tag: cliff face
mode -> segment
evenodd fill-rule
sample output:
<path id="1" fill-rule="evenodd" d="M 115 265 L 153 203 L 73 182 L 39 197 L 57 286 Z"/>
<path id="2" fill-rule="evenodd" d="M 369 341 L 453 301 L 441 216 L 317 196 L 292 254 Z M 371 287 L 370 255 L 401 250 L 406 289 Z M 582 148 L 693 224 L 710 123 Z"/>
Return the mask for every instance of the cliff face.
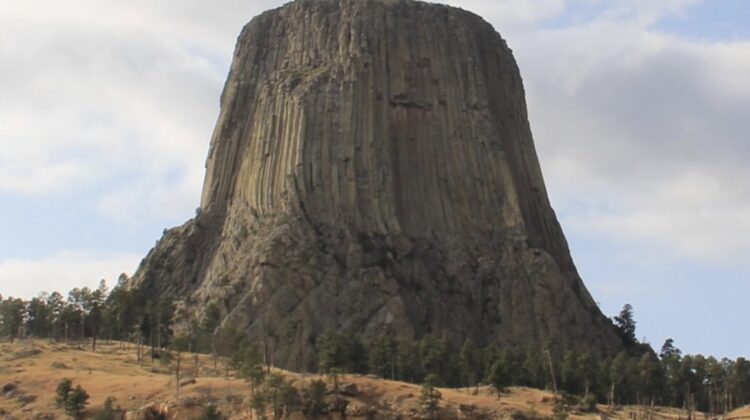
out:
<path id="1" fill-rule="evenodd" d="M 166 233 L 139 268 L 133 283 L 158 293 L 219 302 L 225 316 L 220 333 L 236 329 L 265 340 L 279 365 L 301 368 L 308 348 L 324 330 L 358 333 L 368 337 L 387 333 L 410 339 L 432 332 L 445 333 L 457 341 L 470 337 L 474 342 L 524 345 L 551 340 L 563 348 L 612 353 L 623 347 L 578 277 L 563 235 L 547 197 L 528 122 L 521 77 L 509 47 L 486 21 L 463 10 L 407 0 L 299 0 L 254 18 L 241 33 L 221 101 L 221 112 L 211 143 L 199 217 Z"/>

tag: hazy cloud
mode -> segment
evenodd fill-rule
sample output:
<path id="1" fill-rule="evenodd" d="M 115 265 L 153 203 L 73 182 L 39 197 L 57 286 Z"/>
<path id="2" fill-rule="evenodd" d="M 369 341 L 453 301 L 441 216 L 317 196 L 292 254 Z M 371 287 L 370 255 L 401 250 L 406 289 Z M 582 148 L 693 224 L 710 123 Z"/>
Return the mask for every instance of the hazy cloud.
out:
<path id="1" fill-rule="evenodd" d="M 110 287 L 114 285 L 118 277 L 122 272 L 121 267 L 135 267 L 143 256 L 125 253 L 111 253 L 95 251 L 90 252 L 76 251 L 62 251 L 56 254 L 35 259 L 6 259 L 0 260 L 0 283 L 4 297 L 12 296 L 28 298 L 34 296 L 43 291 L 66 293 L 74 287 L 96 287 L 100 279 L 107 279 Z"/>

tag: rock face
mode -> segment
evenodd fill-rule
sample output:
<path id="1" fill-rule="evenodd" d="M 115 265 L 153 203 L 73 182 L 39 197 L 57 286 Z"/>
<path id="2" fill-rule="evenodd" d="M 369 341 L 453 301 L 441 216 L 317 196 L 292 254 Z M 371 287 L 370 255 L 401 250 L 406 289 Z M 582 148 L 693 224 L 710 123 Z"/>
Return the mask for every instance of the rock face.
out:
<path id="1" fill-rule="evenodd" d="M 623 345 L 581 282 L 547 196 L 529 126 L 521 78 L 510 49 L 488 22 L 461 9 L 406 0 L 299 0 L 255 17 L 241 33 L 221 100 L 221 112 L 211 142 L 200 210 L 196 218 L 168 232 L 144 260 L 133 279 L 135 285 L 160 294 L 220 304 L 224 318 L 219 334 L 237 330 L 264 341 L 279 366 L 302 368 L 316 337 L 325 331 L 352 332 L 368 337 L 389 333 L 408 340 L 430 333 L 445 334 L 457 342 L 470 338 L 478 344 L 522 345 L 552 341 L 562 348 L 614 353 Z"/>

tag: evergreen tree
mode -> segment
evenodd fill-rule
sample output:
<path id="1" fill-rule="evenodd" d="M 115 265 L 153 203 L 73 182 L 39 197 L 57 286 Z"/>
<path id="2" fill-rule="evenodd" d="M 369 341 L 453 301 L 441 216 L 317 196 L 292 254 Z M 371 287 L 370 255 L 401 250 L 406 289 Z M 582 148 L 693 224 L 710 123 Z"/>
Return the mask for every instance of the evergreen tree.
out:
<path id="1" fill-rule="evenodd" d="M 618 332 L 626 343 L 633 344 L 637 343 L 635 332 L 636 330 L 636 321 L 634 320 L 633 307 L 629 304 L 625 304 L 619 314 L 613 318 Z"/>
<path id="2" fill-rule="evenodd" d="M 284 408 L 284 402 L 282 397 L 284 388 L 286 382 L 283 375 L 276 373 L 272 373 L 266 376 L 264 385 L 265 389 L 265 394 L 273 412 L 274 418 L 279 418 L 282 416 Z"/>
<path id="3" fill-rule="evenodd" d="M 548 387 L 548 380 L 549 376 L 545 371 L 542 353 L 538 347 L 532 344 L 530 344 L 527 348 L 522 366 L 522 369 L 524 380 L 522 384 L 526 386 L 543 389 Z"/>
<path id="4" fill-rule="evenodd" d="M 168 346 L 173 334 L 174 315 L 176 311 L 176 307 L 172 298 L 170 297 L 166 297 L 158 300 L 156 316 L 157 318 L 157 347 L 162 348 Z"/>
<path id="5" fill-rule="evenodd" d="M 48 295 L 46 303 L 50 319 L 51 336 L 57 339 L 64 336 L 64 327 L 62 319 L 62 314 L 64 309 L 65 303 L 64 297 L 59 292 L 55 291 Z"/>
<path id="6" fill-rule="evenodd" d="M 91 290 L 86 287 L 80 289 L 75 288 L 68 292 L 67 304 L 65 306 L 65 314 L 66 338 L 71 337 L 75 337 L 81 340 L 85 338 L 85 318 L 86 314 L 84 310 L 84 303 Z"/>
<path id="7" fill-rule="evenodd" d="M 422 365 L 419 352 L 419 346 L 418 342 L 400 342 L 398 345 L 398 350 L 397 375 L 398 379 L 412 383 L 420 383 L 424 377 L 424 373 L 421 367 Z"/>
<path id="8" fill-rule="evenodd" d="M 450 348 L 447 339 L 443 338 L 439 338 L 433 335 L 427 335 L 419 341 L 419 358 L 421 362 L 421 368 L 425 375 L 434 374 L 437 379 L 436 385 L 448 385 L 460 382 L 456 378 L 456 373 L 453 369 L 457 364 L 457 360 L 452 360 L 451 355 L 453 353 Z"/>
<path id="9" fill-rule="evenodd" d="M 204 345 L 204 347 L 210 347 L 213 356 L 217 356 L 216 330 L 221 322 L 221 311 L 218 305 L 212 301 L 206 307 L 203 313 L 200 323 L 200 331 L 203 338 L 201 341 L 204 343 L 209 343 L 209 345 Z"/>
<path id="10" fill-rule="evenodd" d="M 664 375 L 661 366 L 652 354 L 644 353 L 640 359 L 638 365 L 639 374 L 638 381 L 639 404 L 650 404 L 655 402 L 658 397 L 662 394 L 664 385 Z"/>
<path id="11" fill-rule="evenodd" d="M 87 314 L 87 320 L 90 327 L 92 342 L 92 351 L 96 351 L 96 347 L 99 331 L 102 321 L 104 304 L 108 293 L 108 288 L 105 280 L 101 280 L 97 289 L 83 296 L 83 307 Z"/>
<path id="12" fill-rule="evenodd" d="M 102 408 L 94 415 L 93 420 L 116 420 L 120 418 L 117 414 L 118 414 L 119 409 L 115 408 L 114 404 L 115 402 L 114 398 L 110 397 L 107 397 L 104 403 Z"/>
<path id="13" fill-rule="evenodd" d="M 317 343 L 319 371 L 323 373 L 330 373 L 332 369 L 338 369 L 339 371 L 355 373 L 365 373 L 367 370 L 367 352 L 359 338 L 351 335 L 344 335 L 327 332 L 323 334 L 318 338 Z"/>
<path id="14" fill-rule="evenodd" d="M 660 353 L 660 359 L 661 369 L 664 374 L 664 390 L 662 396 L 663 403 L 672 406 L 681 406 L 684 398 L 683 384 L 684 380 L 684 376 L 682 366 L 682 353 L 679 348 L 674 346 L 674 341 L 670 338 L 665 341 Z"/>
<path id="15" fill-rule="evenodd" d="M 65 407 L 66 402 L 72 389 L 72 380 L 67 378 L 63 378 L 58 384 L 56 388 L 56 398 L 55 400 L 58 407 Z"/>
<path id="16" fill-rule="evenodd" d="M 265 396 L 260 392 L 256 392 L 252 394 L 250 402 L 251 407 L 255 413 L 256 419 L 261 420 L 265 420 L 266 404 Z"/>
<path id="17" fill-rule="evenodd" d="M 215 405 L 211 404 L 207 404 L 203 409 L 201 414 L 198 418 L 198 420 L 225 420 L 226 418 L 218 409 Z"/>
<path id="18" fill-rule="evenodd" d="M 667 338 L 661 348 L 660 355 L 659 354 L 660 359 L 675 358 L 679 359 L 682 355 L 680 349 L 675 347 L 673 338 Z"/>
<path id="19" fill-rule="evenodd" d="M 578 357 L 572 350 L 565 353 L 560 369 L 560 374 L 562 379 L 561 383 L 562 389 L 571 394 L 581 394 L 584 388 L 583 380 L 580 376 L 580 372 L 578 364 Z"/>
<path id="20" fill-rule="evenodd" d="M 260 350 L 257 345 L 252 345 L 242 344 L 234 358 L 234 362 L 233 363 L 239 372 L 239 376 L 245 379 L 250 384 L 252 393 L 255 393 L 256 389 L 263 381 L 265 377 L 265 368 L 262 362 L 262 356 Z"/>
<path id="21" fill-rule="evenodd" d="M 285 416 L 287 417 L 293 413 L 301 409 L 301 399 L 298 391 L 293 385 L 291 381 L 285 381 L 281 389 L 281 398 L 283 406 Z"/>
<path id="22" fill-rule="evenodd" d="M 471 340 L 466 340 L 463 345 L 460 354 L 460 366 L 462 385 L 469 386 L 478 386 L 479 383 L 483 375 L 483 363 L 481 351 L 475 346 Z"/>
<path id="23" fill-rule="evenodd" d="M 735 401 L 735 406 L 742 406 L 750 403 L 750 361 L 740 356 L 733 365 L 733 369 L 729 375 L 729 386 Z"/>
<path id="24" fill-rule="evenodd" d="M 611 396 L 613 399 L 612 403 L 627 403 L 631 394 L 630 369 L 629 364 L 630 358 L 627 352 L 622 351 L 614 358 L 610 366 L 609 377 L 611 388 Z"/>
<path id="25" fill-rule="evenodd" d="M 67 414 L 75 419 L 79 419 L 83 418 L 83 414 L 85 407 L 88 404 L 89 394 L 78 384 L 75 389 L 71 390 L 65 402 L 65 410 Z"/>
<path id="26" fill-rule="evenodd" d="M 136 331 L 141 332 L 139 321 L 144 315 L 144 305 L 140 300 L 139 294 L 137 290 L 131 290 L 127 288 L 127 275 L 121 274 L 118 280 L 118 283 L 108 295 L 104 307 L 104 327 L 109 337 L 121 340 L 132 339 L 132 336 Z"/>
<path id="27" fill-rule="evenodd" d="M 318 380 L 312 380 L 308 386 L 303 389 L 303 402 L 304 406 L 303 411 L 307 416 L 319 416 L 325 414 L 328 408 L 326 401 L 325 403 L 326 386 L 325 382 Z"/>
<path id="28" fill-rule="evenodd" d="M 38 297 L 32 298 L 27 305 L 26 324 L 28 334 L 35 337 L 48 337 L 51 332 L 51 314 L 47 302 L 49 296 L 45 293 L 41 293 Z"/>
<path id="29" fill-rule="evenodd" d="M 12 298 L 12 297 L 5 300 L 0 303 L 0 326 L 2 329 L 2 334 L 8 336 L 10 339 L 11 343 L 20 336 L 21 328 L 24 323 L 26 308 L 25 302 L 19 298 Z"/>
<path id="30" fill-rule="evenodd" d="M 591 391 L 596 385 L 598 366 L 595 358 L 589 352 L 585 352 L 578 355 L 576 363 L 577 376 L 582 383 L 584 395 L 584 397 L 588 397 Z"/>
<path id="31" fill-rule="evenodd" d="M 395 374 L 397 354 L 397 342 L 390 336 L 382 336 L 375 339 L 368 354 L 369 356 L 369 371 L 383 378 L 395 379 Z"/>
<path id="32" fill-rule="evenodd" d="M 426 377 L 422 386 L 419 399 L 421 406 L 430 419 L 434 419 L 437 411 L 441 394 L 435 387 L 435 385 L 438 380 L 437 374 L 428 374 Z"/>
<path id="33" fill-rule="evenodd" d="M 509 361 L 507 357 L 499 357 L 493 364 L 490 371 L 489 381 L 495 390 L 499 399 L 501 393 L 504 392 L 507 387 L 513 385 L 511 371 L 512 367 L 508 365 Z"/>
<path id="34" fill-rule="evenodd" d="M 707 410 L 709 414 L 721 414 L 729 401 L 725 401 L 726 397 L 727 383 L 727 372 L 724 368 L 724 363 L 719 361 L 713 357 L 706 358 L 706 376 L 707 382 L 705 388 L 707 392 L 706 401 Z"/>

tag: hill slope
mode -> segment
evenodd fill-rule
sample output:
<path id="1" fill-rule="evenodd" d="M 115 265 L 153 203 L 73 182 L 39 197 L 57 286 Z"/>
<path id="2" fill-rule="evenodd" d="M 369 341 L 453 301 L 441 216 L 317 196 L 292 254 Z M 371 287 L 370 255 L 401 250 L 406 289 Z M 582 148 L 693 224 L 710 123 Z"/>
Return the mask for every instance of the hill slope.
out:
<path id="1" fill-rule="evenodd" d="M 30 418 L 63 418 L 63 412 L 54 405 L 55 386 L 64 376 L 83 386 L 91 396 L 89 413 L 95 412 L 108 396 L 114 397 L 131 419 L 146 418 L 148 412 L 163 412 L 171 419 L 188 419 L 196 417 L 207 403 L 216 404 L 222 412 L 234 419 L 250 419 L 248 384 L 232 375 L 225 377 L 224 360 L 218 363 L 218 376 L 214 376 L 214 365 L 208 356 L 198 356 L 198 378 L 192 383 L 184 385 L 177 396 L 173 373 L 175 363 L 146 362 L 142 367 L 136 361 L 135 346 L 118 343 L 105 344 L 95 353 L 72 345 L 56 344 L 39 340 L 0 344 L 0 386 L 7 388 L 0 397 L 0 417 L 23 419 Z M 484 387 L 477 390 L 441 389 L 439 418 L 452 419 L 551 418 L 555 398 L 550 392 L 524 388 L 512 388 L 499 399 L 490 389 Z M 357 375 L 342 375 L 339 380 L 342 393 L 336 396 L 329 392 L 328 399 L 343 398 L 350 402 L 347 411 L 351 418 L 420 418 L 419 386 Z M 181 358 L 182 378 L 193 378 L 194 356 L 185 354 Z M 678 419 L 681 413 L 677 410 L 658 408 L 652 412 L 656 419 Z M 635 407 L 625 407 L 607 416 L 612 419 L 626 419 L 640 411 Z M 284 372 L 297 388 L 318 377 Z M 571 413 L 570 419 L 598 418 L 600 413 Z M 739 410 L 728 418 L 736 419 L 747 418 L 747 411 Z M 599 406 L 603 416 L 608 407 Z M 291 418 L 304 418 L 300 412 Z"/>

